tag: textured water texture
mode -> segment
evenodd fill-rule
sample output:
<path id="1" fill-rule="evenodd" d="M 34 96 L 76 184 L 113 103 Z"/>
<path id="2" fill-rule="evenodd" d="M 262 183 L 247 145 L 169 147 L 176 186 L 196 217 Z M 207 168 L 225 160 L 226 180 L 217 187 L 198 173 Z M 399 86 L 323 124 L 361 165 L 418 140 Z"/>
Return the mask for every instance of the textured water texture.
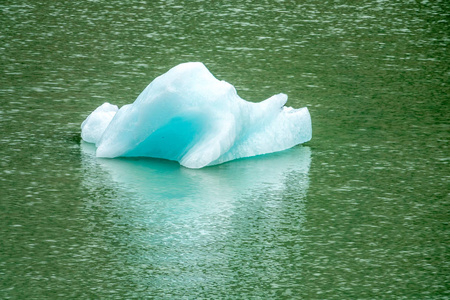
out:
<path id="1" fill-rule="evenodd" d="M 226 82 L 216 79 L 201 62 L 190 62 L 176 66 L 150 83 L 132 104 L 125 105 L 119 109 L 114 105 L 105 103 L 92 112 L 81 125 L 83 140 L 97 145 L 96 156 L 109 158 L 120 157 L 152 157 L 178 161 L 182 165 L 189 168 L 197 168 L 218 164 L 235 159 L 259 155 L 287 149 L 310 140 L 312 135 L 311 119 L 307 108 L 294 109 L 286 106 L 287 94 L 277 94 L 259 103 L 248 102 L 238 96 L 234 86 Z"/>

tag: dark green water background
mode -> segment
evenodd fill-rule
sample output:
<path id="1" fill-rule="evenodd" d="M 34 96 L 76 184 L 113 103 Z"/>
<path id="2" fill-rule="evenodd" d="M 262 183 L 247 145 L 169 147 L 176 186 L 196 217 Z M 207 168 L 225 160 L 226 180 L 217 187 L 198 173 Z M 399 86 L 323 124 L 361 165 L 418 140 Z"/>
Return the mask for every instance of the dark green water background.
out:
<path id="1" fill-rule="evenodd" d="M 450 299 L 449 160 L 450 117 L 449 88 L 450 1 L 235 1 L 5 1 L 0 1 L 0 158 L 0 299 L 92 298 L 115 299 L 145 298 L 164 299 Z M 235 85 L 240 96 L 250 101 L 260 101 L 282 91 L 289 95 L 288 106 L 310 108 L 313 125 L 313 140 L 282 153 L 233 162 L 200 170 L 189 170 L 171 162 L 156 160 L 95 160 L 92 147 L 79 142 L 80 124 L 91 111 L 107 100 L 120 106 L 132 102 L 150 81 L 178 63 L 202 60 L 216 77 Z"/>

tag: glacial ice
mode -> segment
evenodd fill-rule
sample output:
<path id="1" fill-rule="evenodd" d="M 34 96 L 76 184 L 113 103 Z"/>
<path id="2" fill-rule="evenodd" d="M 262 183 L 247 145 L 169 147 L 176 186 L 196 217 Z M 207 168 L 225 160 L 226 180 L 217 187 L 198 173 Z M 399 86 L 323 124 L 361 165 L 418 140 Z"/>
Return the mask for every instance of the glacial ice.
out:
<path id="1" fill-rule="evenodd" d="M 97 145 L 96 156 L 109 158 L 118 157 L 152 157 L 178 161 L 182 165 L 189 168 L 198 168 L 218 164 L 235 159 L 259 155 L 284 150 L 310 140 L 312 135 L 311 120 L 307 107 L 296 109 L 284 106 L 287 100 L 287 95 L 279 93 L 259 103 L 247 102 L 238 96 L 234 86 L 224 81 L 217 80 L 201 62 L 191 62 L 177 65 L 150 83 L 132 104 L 125 105 L 118 110 L 117 106 L 105 103 L 92 112 L 81 125 L 82 140 Z"/>
<path id="2" fill-rule="evenodd" d="M 82 129 L 81 136 L 84 141 L 91 143 L 95 143 L 99 140 L 109 124 L 119 109 L 116 105 L 113 105 L 109 103 L 104 103 L 91 113 L 84 121 L 81 126 Z"/>

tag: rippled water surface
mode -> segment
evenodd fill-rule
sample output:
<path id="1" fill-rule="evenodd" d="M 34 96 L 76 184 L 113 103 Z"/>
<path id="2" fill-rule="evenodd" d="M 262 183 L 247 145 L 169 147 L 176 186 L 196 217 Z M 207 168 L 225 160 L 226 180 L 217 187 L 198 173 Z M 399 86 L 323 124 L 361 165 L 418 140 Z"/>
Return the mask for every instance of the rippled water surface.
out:
<path id="1" fill-rule="evenodd" d="M 449 162 L 450 111 L 449 94 L 450 5 L 448 1 L 211 1 L 77 1 L 5 0 L 0 3 L 0 157 L 0 299 L 44 299 L 48 298 L 263 299 L 450 299 Z M 90 112 L 105 101 L 121 105 L 131 103 L 151 80 L 179 63 L 202 60 L 216 77 L 235 85 L 241 98 L 258 102 L 282 91 L 289 95 L 288 106 L 310 108 L 313 124 L 313 139 L 305 145 L 271 155 L 242 160 L 199 170 L 188 170 L 172 162 L 148 159 L 94 159 L 92 146 L 79 141 L 80 124 Z"/>

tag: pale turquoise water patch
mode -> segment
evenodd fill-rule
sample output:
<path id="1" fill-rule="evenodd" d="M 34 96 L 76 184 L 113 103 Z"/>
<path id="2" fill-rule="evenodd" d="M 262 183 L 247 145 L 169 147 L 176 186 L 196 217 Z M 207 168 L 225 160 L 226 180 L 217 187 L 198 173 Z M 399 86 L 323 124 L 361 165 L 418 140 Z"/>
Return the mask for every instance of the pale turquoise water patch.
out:
<path id="1" fill-rule="evenodd" d="M 445 1 L 262 1 L 255 3 L 233 1 L 208 3 L 201 1 L 107 1 L 56 2 L 7 0 L 0 3 L 0 127 L 0 299 L 46 298 L 236 298 L 259 298 L 352 299 L 356 298 L 449 299 L 449 97 L 449 4 Z M 121 105 L 132 102 L 151 80 L 181 62 L 202 60 L 215 76 L 233 84 L 242 98 L 257 102 L 281 91 L 289 96 L 287 106 L 310 108 L 313 124 L 313 139 L 304 146 L 272 156 L 239 161 L 195 172 L 166 161 L 106 161 L 93 159 L 79 142 L 80 125 L 89 112 L 106 100 Z"/>

